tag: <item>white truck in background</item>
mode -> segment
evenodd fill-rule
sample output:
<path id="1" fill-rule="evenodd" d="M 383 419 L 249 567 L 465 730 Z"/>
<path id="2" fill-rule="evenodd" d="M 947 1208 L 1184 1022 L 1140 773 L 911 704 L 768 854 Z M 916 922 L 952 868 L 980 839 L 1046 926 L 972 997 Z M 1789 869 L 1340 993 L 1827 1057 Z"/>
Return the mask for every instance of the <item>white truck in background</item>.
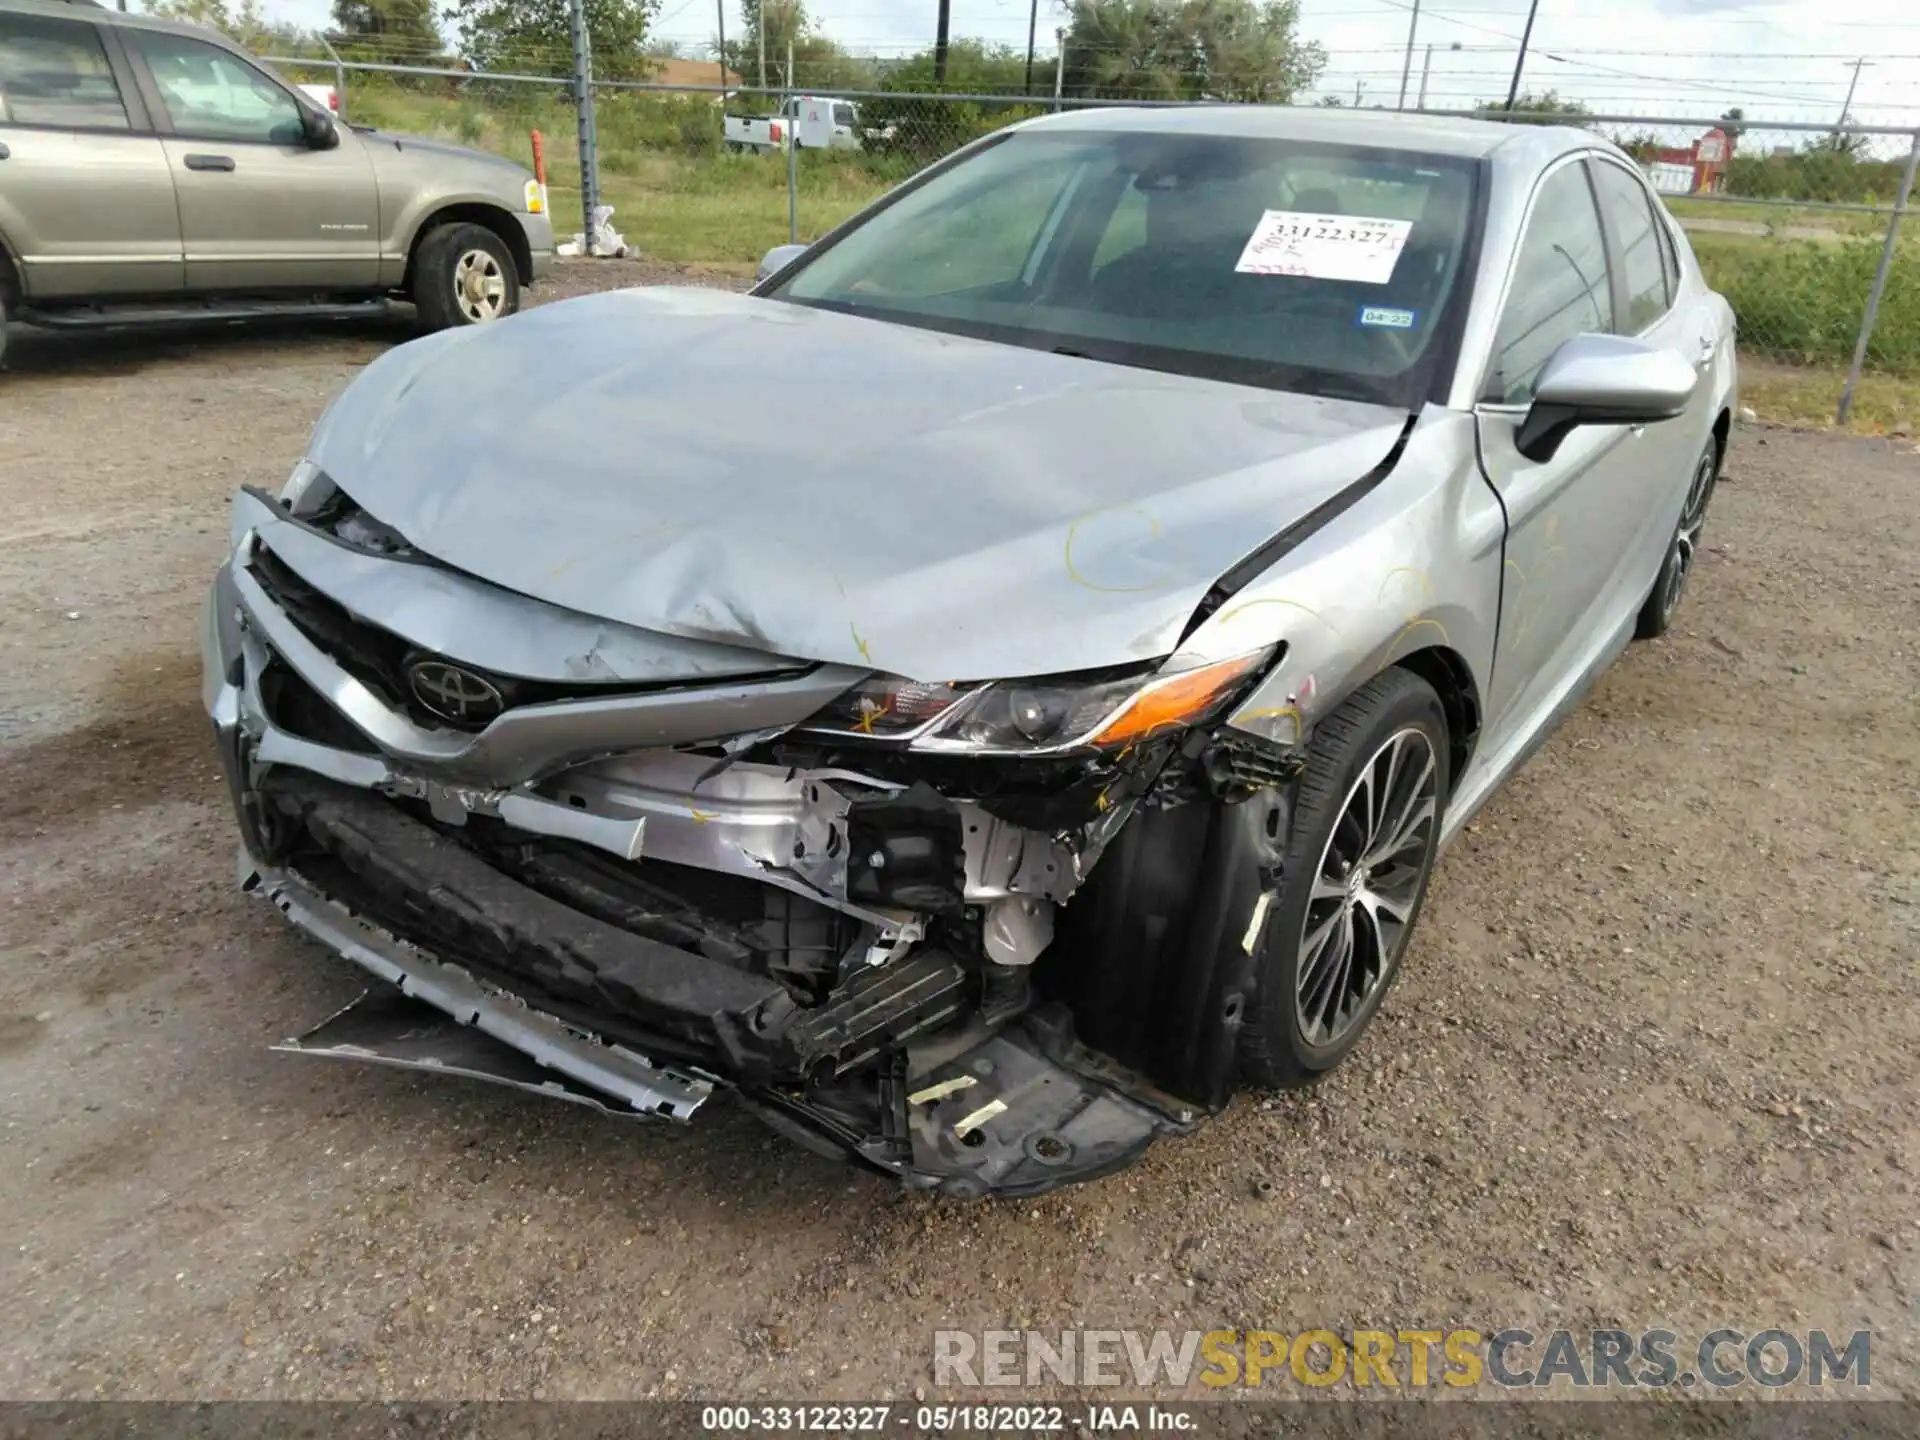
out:
<path id="1" fill-rule="evenodd" d="M 802 148 L 833 149 L 858 149 L 861 144 L 857 106 L 851 101 L 828 96 L 792 96 L 772 115 L 753 117 L 728 114 L 724 118 L 724 137 L 727 148 L 737 152 L 751 150 L 763 153 L 784 150 L 790 141 Z"/>

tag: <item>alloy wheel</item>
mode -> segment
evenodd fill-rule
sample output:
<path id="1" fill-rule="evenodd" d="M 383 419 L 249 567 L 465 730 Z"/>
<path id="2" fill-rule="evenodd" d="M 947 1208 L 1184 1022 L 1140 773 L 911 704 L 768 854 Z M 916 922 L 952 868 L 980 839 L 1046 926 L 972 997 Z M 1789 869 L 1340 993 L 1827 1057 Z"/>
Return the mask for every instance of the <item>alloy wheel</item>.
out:
<path id="1" fill-rule="evenodd" d="M 484 250 L 474 249 L 463 253 L 455 266 L 454 285 L 457 305 L 470 324 L 498 319 L 504 312 L 506 301 L 506 281 L 497 257 Z"/>
<path id="2" fill-rule="evenodd" d="M 1302 1040 L 1321 1049 L 1338 1043 L 1366 1013 L 1404 946 L 1438 834 L 1438 771 L 1433 741 L 1424 730 L 1410 725 L 1389 736 L 1363 766 L 1349 791 L 1315 870 L 1297 955 L 1295 1016 Z"/>
<path id="3" fill-rule="evenodd" d="M 1672 550 L 1666 567 L 1661 603 L 1662 615 L 1671 616 L 1682 598 L 1695 558 L 1708 504 L 1716 479 L 1717 457 L 1711 446 L 1701 457 L 1689 489 L 1672 544 Z"/>

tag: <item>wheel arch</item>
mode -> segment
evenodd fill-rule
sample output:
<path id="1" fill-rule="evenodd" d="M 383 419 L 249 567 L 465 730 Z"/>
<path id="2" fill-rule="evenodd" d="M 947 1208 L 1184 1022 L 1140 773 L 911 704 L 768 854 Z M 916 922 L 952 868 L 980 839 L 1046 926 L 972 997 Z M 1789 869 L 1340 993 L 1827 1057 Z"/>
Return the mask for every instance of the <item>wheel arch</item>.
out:
<path id="1" fill-rule="evenodd" d="M 1722 405 L 1711 430 L 1716 446 L 1716 465 L 1723 464 L 1729 447 L 1733 417 L 1730 406 Z"/>
<path id="2" fill-rule="evenodd" d="M 4 302 L 9 310 L 15 308 L 25 299 L 24 280 L 23 274 L 15 258 L 15 251 L 4 229 L 0 227 L 0 302 Z"/>
<path id="3" fill-rule="evenodd" d="M 512 212 L 497 203 L 475 200 L 463 200 L 442 205 L 426 214 L 415 227 L 408 241 L 406 267 L 401 282 L 402 289 L 412 289 L 421 242 L 433 229 L 443 224 L 468 223 L 480 225 L 497 235 L 507 247 L 521 285 L 530 285 L 533 280 L 533 260 L 530 243 L 524 229 Z"/>
<path id="4" fill-rule="evenodd" d="M 1398 658 L 1392 667 L 1407 670 L 1428 683 L 1438 694 L 1447 720 L 1449 735 L 1449 777 L 1456 784 L 1471 758 L 1479 736 L 1482 715 L 1480 694 L 1470 666 L 1463 655 L 1446 645 L 1435 645 L 1413 651 Z"/>

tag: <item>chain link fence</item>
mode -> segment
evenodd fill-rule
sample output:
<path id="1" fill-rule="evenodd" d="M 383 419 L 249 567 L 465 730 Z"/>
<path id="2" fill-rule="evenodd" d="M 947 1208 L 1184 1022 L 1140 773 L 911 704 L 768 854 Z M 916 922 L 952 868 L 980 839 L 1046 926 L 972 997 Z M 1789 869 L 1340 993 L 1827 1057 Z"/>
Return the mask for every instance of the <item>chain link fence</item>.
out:
<path id="1" fill-rule="evenodd" d="M 589 57 L 550 48 L 500 58 L 513 68 L 487 71 L 358 61 L 346 45 L 335 54 L 274 58 L 295 79 L 335 85 L 349 121 L 453 140 L 531 162 L 538 131 L 557 233 L 590 236 L 593 205 L 613 206 L 612 222 L 634 254 L 744 274 L 774 245 L 815 239 L 929 163 L 1002 126 L 1065 107 L 1165 103 L 1120 94 L 1092 98 L 1051 93 L 1057 71 L 1035 76 L 1036 94 L 749 85 L 714 62 L 674 62 L 675 81 L 591 78 Z M 1755 118 L 1729 131 L 1709 116 L 1665 112 L 1577 116 L 1633 153 L 1687 233 L 1709 281 L 1729 299 L 1738 318 L 1747 402 L 1768 418 L 1798 423 L 1857 420 L 1878 429 L 1908 425 L 1920 409 L 1920 227 L 1907 223 L 1920 129 Z M 1567 123 L 1566 115 L 1515 116 L 1516 122 Z"/>

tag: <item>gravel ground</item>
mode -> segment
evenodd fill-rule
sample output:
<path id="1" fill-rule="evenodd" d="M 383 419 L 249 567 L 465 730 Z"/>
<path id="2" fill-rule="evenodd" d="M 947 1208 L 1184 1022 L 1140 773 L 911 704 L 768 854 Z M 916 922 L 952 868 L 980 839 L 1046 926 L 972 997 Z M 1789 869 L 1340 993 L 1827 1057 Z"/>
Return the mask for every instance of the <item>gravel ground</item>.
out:
<path id="1" fill-rule="evenodd" d="M 1401 985 L 1352 1062 L 1316 1092 L 1242 1099 L 1192 1140 L 1161 1144 L 1132 1172 L 1030 1203 L 969 1205 L 913 1195 L 802 1153 L 718 1102 L 692 1128 L 634 1127 L 502 1091 L 268 1053 L 358 993 L 353 973 L 233 889 L 233 832 L 197 701 L 196 614 L 237 484 L 280 482 L 326 400 L 402 330 L 303 328 L 77 343 L 20 336 L 0 386 L 0 816 L 5 963 L 0 969 L 0 1213 L 7 1214 L 0 1396 L 903 1397 L 928 1386 L 935 1328 L 1480 1326 L 1872 1327 L 1876 1393 L 1920 1395 L 1916 956 L 1920 949 L 1920 459 L 1911 445 L 1752 429 L 1739 434 L 1692 592 L 1673 636 L 1632 650 L 1444 860 Z M 544 293 L 661 278 L 657 267 L 570 267 Z"/>

